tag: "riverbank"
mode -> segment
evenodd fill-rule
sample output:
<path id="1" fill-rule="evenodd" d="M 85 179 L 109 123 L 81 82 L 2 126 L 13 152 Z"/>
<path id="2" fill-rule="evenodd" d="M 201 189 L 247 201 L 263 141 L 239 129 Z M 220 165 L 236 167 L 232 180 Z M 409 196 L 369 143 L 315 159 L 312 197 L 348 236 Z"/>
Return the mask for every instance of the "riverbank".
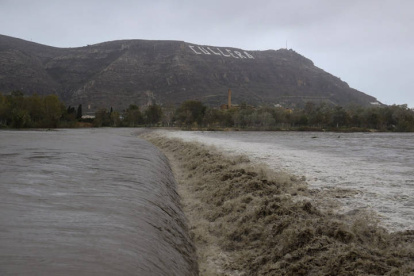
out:
<path id="1" fill-rule="evenodd" d="M 391 133 L 396 131 L 386 130 L 382 130 L 365 128 L 349 127 L 343 127 L 339 128 L 331 127 L 327 128 L 319 127 L 286 127 L 282 128 L 278 127 L 251 127 L 247 128 L 227 127 L 194 127 L 180 128 L 176 127 L 174 128 L 184 131 L 244 131 L 249 132 L 249 131 L 253 132 L 257 131 L 272 132 L 298 132 L 296 131 L 303 132 L 331 132 L 346 133 L 369 132 L 387 132 Z"/>
<path id="2" fill-rule="evenodd" d="M 178 185 L 178 191 L 181 196 L 183 208 L 189 222 L 190 233 L 198 251 L 200 275 L 359 275 L 363 274 L 386 275 L 409 275 L 414 269 L 414 231 L 390 233 L 378 226 L 376 221 L 367 213 L 361 212 L 345 215 L 338 215 L 325 206 L 319 206 L 317 202 L 318 193 L 309 189 L 306 182 L 291 175 L 272 171 L 264 166 L 252 165 L 246 156 L 233 157 L 227 156 L 210 147 L 195 143 L 187 143 L 177 139 L 168 139 L 158 134 L 147 134 L 145 138 L 160 148 L 170 160 Z"/>

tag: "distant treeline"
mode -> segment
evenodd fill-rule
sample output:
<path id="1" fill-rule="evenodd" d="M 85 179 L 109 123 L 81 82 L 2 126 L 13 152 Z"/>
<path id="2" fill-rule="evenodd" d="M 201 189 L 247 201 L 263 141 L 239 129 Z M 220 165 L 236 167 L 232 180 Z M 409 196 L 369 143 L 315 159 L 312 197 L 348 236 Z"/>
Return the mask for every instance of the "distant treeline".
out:
<path id="1" fill-rule="evenodd" d="M 249 130 L 323 130 L 356 131 L 374 130 L 381 131 L 414 132 L 414 111 L 405 105 L 380 106 L 364 107 L 359 106 L 347 107 L 333 106 L 326 104 L 317 105 L 311 102 L 307 103 L 304 108 L 292 109 L 270 106 L 254 107 L 243 104 L 234 108 L 222 110 L 208 107 L 199 101 L 190 100 L 183 103 L 179 106 L 173 106 L 153 104 L 142 110 L 136 105 L 131 105 L 121 112 L 110 109 L 101 109 L 95 112 L 95 118 L 82 119 L 82 104 L 75 108 L 71 106 L 67 107 L 60 101 L 56 95 L 38 96 L 40 95 L 24 96 L 20 91 L 15 91 L 8 95 L 0 95 L 0 127 L 19 128 L 48 128 L 85 126 L 106 127 L 172 126 L 190 129 L 220 129 L 227 128 Z"/>
<path id="2" fill-rule="evenodd" d="M 161 121 L 162 111 L 160 105 L 153 105 L 146 108 L 145 112 L 142 113 L 136 105 L 130 105 L 129 108 L 121 113 L 117 111 L 102 109 L 98 110 L 95 114 L 95 118 L 82 118 L 82 104 L 76 108 L 71 106 L 67 107 L 59 99 L 56 95 L 38 96 L 40 95 L 25 96 L 19 91 L 14 91 L 7 95 L 0 94 L 0 127 L 9 128 L 67 128 L 84 126 L 97 127 L 107 126 L 114 127 L 123 127 L 152 126 L 156 125 Z"/>
<path id="3" fill-rule="evenodd" d="M 131 104 L 127 109 L 121 112 L 114 111 L 111 107 L 109 111 L 106 109 L 100 109 L 95 113 L 95 117 L 93 121 L 93 126 L 98 127 L 128 127 L 151 126 L 157 126 L 161 124 L 163 113 L 163 111 L 160 105 L 154 104 L 147 107 L 143 113 L 137 105 Z"/>
<path id="4" fill-rule="evenodd" d="M 370 130 L 387 131 L 408 132 L 414 131 L 414 111 L 405 105 L 379 106 L 365 107 L 357 106 L 344 108 L 339 106 L 331 106 L 327 104 L 323 104 L 317 105 L 311 102 L 307 103 L 304 108 L 298 109 L 288 109 L 281 107 L 273 107 L 267 106 L 254 108 L 243 104 L 235 108 L 228 110 L 222 110 L 209 108 L 197 101 L 186 101 L 175 112 L 169 125 L 174 125 L 187 128 L 208 128 L 212 129 L 221 128 L 230 128 L 264 130 L 342 130 L 357 131 Z"/>
<path id="5" fill-rule="evenodd" d="M 19 128 L 45 128 L 68 127 L 75 127 L 77 120 L 81 118 L 82 114 L 81 106 L 79 106 L 77 110 L 71 107 L 66 108 L 64 104 L 60 101 L 56 95 L 38 96 L 40 95 L 25 96 L 19 91 L 14 91 L 9 95 L 2 95 L 0 92 L 0 127 Z"/>
<path id="6" fill-rule="evenodd" d="M 243 104 L 234 108 L 222 110 L 205 106 L 202 102 L 190 100 L 183 103 L 179 107 L 169 106 L 160 106 L 155 104 L 148 107 L 142 113 L 138 106 L 132 105 L 120 114 L 115 111 L 99 110 L 96 114 L 94 126 L 116 126 L 131 127 L 144 125 L 149 126 L 179 127 L 187 129 L 205 129 L 216 130 L 225 128 L 251 130 L 313 130 L 366 131 L 370 130 L 408 132 L 414 131 L 414 112 L 405 105 L 379 106 L 366 107 L 356 106 L 347 108 L 325 104 L 317 105 L 311 102 L 307 103 L 303 109 L 288 109 L 281 107 L 264 106 L 260 107 L 254 107 Z"/>

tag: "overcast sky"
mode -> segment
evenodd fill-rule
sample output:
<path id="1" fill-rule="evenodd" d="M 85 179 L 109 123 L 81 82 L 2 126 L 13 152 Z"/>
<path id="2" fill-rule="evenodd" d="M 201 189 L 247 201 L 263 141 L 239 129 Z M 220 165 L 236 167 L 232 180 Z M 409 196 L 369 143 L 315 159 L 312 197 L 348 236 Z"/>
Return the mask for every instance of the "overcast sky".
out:
<path id="1" fill-rule="evenodd" d="M 60 47 L 75 47 L 121 39 L 181 40 L 197 44 L 241 48 L 245 50 L 262 50 L 283 48 L 287 46 L 310 59 L 319 67 L 345 81 L 352 87 L 375 97 L 384 104 L 407 104 L 414 109 L 414 92 L 412 87 L 414 60 L 414 0 L 408 0 L 249 0 L 174 0 L 114 0 L 0 0 L 0 34 L 8 35 L 43 44 Z"/>

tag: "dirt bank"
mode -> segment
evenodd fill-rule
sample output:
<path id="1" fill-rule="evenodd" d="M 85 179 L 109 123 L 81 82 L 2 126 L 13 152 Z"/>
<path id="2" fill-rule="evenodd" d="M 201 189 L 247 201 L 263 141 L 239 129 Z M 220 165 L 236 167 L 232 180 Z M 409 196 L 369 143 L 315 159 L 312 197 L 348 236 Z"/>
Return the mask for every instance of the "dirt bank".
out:
<path id="1" fill-rule="evenodd" d="M 379 227 L 370 214 L 361 212 L 347 215 L 339 215 L 319 206 L 311 199 L 313 191 L 309 190 L 305 182 L 287 174 L 272 172 L 263 166 L 251 165 L 247 157 L 233 157 L 225 156 L 213 148 L 194 143 L 189 143 L 176 139 L 168 139 L 156 134 L 148 134 L 144 137 L 164 151 L 170 161 L 177 181 L 184 211 L 189 221 L 190 231 L 198 252 L 200 275 L 414 275 L 414 231 L 409 231 L 389 234 L 385 229 Z"/>

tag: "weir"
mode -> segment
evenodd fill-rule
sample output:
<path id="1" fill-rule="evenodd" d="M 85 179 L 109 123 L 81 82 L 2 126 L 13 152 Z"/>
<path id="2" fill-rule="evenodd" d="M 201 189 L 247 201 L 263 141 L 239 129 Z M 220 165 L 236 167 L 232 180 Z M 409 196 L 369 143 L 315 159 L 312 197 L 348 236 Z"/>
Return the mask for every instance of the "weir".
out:
<path id="1" fill-rule="evenodd" d="M 198 275 L 195 250 L 188 234 L 185 218 L 179 204 L 175 181 L 167 160 L 153 145 L 130 134 L 130 129 L 110 129 L 90 130 L 40 131 L 9 131 L 0 133 L 2 142 L 0 146 L 0 243 L 0 275 Z"/>

